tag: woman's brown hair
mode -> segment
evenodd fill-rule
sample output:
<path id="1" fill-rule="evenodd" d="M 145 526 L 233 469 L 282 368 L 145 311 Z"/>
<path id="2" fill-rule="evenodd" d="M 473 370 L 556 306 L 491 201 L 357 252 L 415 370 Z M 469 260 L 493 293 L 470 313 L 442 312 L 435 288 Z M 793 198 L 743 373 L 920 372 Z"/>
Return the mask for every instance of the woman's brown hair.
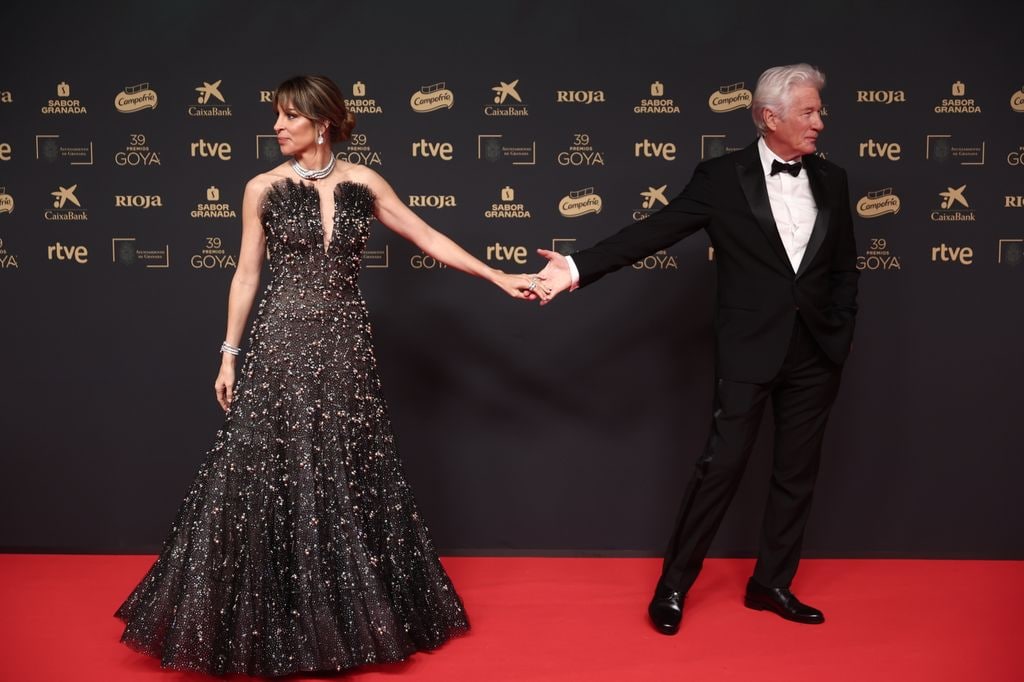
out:
<path id="1" fill-rule="evenodd" d="M 329 125 L 328 130 L 329 138 L 332 143 L 347 140 L 356 122 L 355 115 L 347 109 L 343 95 L 339 87 L 329 78 L 319 75 L 303 75 L 293 77 L 285 81 L 276 89 L 272 103 L 275 109 L 291 106 L 298 113 L 316 122 L 326 121 Z"/>

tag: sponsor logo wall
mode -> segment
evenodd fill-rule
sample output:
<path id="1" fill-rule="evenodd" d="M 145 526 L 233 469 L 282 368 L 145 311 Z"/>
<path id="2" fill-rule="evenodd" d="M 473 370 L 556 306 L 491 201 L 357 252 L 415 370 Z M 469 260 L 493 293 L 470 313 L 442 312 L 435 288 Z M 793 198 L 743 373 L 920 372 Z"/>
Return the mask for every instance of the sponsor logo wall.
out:
<path id="1" fill-rule="evenodd" d="M 84 365 L 118 356 L 117 367 L 141 372 L 167 362 L 184 380 L 195 374 L 195 358 L 168 352 L 167 341 L 140 334 L 139 318 L 166 336 L 175 353 L 203 337 L 215 366 L 229 281 L 237 268 L 246 180 L 285 162 L 273 131 L 273 87 L 301 67 L 280 59 L 280 36 L 253 23 L 250 36 L 209 21 L 205 8 L 168 13 L 167 26 L 130 26 L 128 19 L 109 13 L 80 28 L 97 52 L 81 65 L 57 35 L 46 60 L 0 69 L 0 301 L 14 337 L 28 329 L 40 349 L 58 345 Z M 773 57 L 740 43 L 750 17 L 721 21 L 711 12 L 672 41 L 638 55 L 606 41 L 664 40 L 668 23 L 656 13 L 588 37 L 593 20 L 526 26 L 514 11 L 489 15 L 487 26 L 469 27 L 467 18 L 424 22 L 412 41 L 399 41 L 381 28 L 392 18 L 386 8 L 367 4 L 359 25 L 342 11 L 322 20 L 330 24 L 328 39 L 311 41 L 302 60 L 335 79 L 357 121 L 351 139 L 333 147 L 339 162 L 362 163 L 389 181 L 402 203 L 486 263 L 508 271 L 534 271 L 542 266 L 536 247 L 572 254 L 634 221 L 645 221 L 685 189 L 696 165 L 745 148 L 755 140 L 751 118 L 757 76 Z M 936 398 L 889 389 L 919 383 L 933 357 L 953 363 L 989 355 L 974 338 L 986 336 L 984 316 L 1001 320 L 997 346 L 1024 333 L 1013 307 L 1024 278 L 1024 76 L 970 48 L 975 41 L 946 18 L 924 17 L 921 26 L 884 26 L 892 40 L 934 55 L 937 44 L 957 52 L 934 62 L 892 60 L 886 53 L 854 55 L 848 42 L 865 40 L 842 29 L 799 57 L 817 61 L 830 80 L 822 94 L 828 109 L 819 153 L 845 169 L 863 298 L 851 370 L 845 374 L 832 473 L 861 465 L 866 439 L 857 436 L 881 392 L 925 403 L 917 412 L 931 418 L 944 413 Z M 452 430 L 436 457 L 455 457 L 466 451 L 467 438 L 450 425 L 469 423 L 453 412 L 462 408 L 472 423 L 501 431 L 473 409 L 491 409 L 500 415 L 536 397 L 540 409 L 523 408 L 524 425 L 535 413 L 560 415 L 558 426 L 581 433 L 592 427 L 588 398 L 617 408 L 683 407 L 671 433 L 645 433 L 650 452 L 629 450 L 639 471 L 668 452 L 700 442 L 708 406 L 704 385 L 712 369 L 712 301 L 717 263 L 709 240 L 702 233 L 640 259 L 585 291 L 572 293 L 541 311 L 512 303 L 375 223 L 364 255 L 362 282 L 372 313 L 389 397 L 404 421 L 399 435 L 411 460 L 436 424 Z M 589 379 L 583 369 L 605 372 L 602 381 L 633 369 L 619 367 L 616 352 L 640 363 L 655 359 L 622 383 L 585 397 L 578 410 L 556 404 L 552 396 L 569 396 L 578 384 L 536 378 L 551 352 L 550 371 Z M 438 520 L 443 547 L 497 547 L 506 540 L 470 537 L 455 510 L 463 498 L 418 486 Z M 622 521 L 629 526 L 604 546 L 658 550 L 665 539 L 651 516 Z M 128 379 L 107 371 L 109 390 L 83 412 L 98 423 L 136 397 Z M 99 473 L 112 471 L 148 442 L 135 422 L 124 428 L 123 450 L 107 455 L 89 451 Z M 890 440 L 924 462 L 944 444 L 914 424 Z M 626 471 L 614 430 L 596 446 L 595 470 Z M 555 548 L 569 533 L 550 540 L 535 526 L 531 538 L 508 532 L 508 546 Z M 187 467 L 168 439 L 154 445 L 153 466 Z M 495 480 L 467 460 L 444 460 L 444 470 Z M 158 28 L 172 38 L 154 40 L 152 51 L 123 42 Z M 513 508 L 499 484 L 486 484 L 493 507 Z M 553 480 L 560 479 L 571 457 L 542 462 Z M 964 303 L 964 326 L 954 326 L 944 304 Z M 533 464 L 527 426 L 517 430 L 524 462 Z M 670 521 L 675 489 L 654 493 Z M 480 406 L 458 403 L 460 392 L 484 393 Z M 492 508 L 459 508 L 466 516 L 491 519 Z M 181 428 L 190 437 L 210 425 L 194 419 Z M 586 508 L 584 493 L 565 493 L 573 508 Z M 20 430 L 11 447 L 32 443 L 33 434 Z M 273 14 L 258 4 L 246 9 L 265 21 Z M 900 420 L 913 420 L 900 406 L 887 405 Z M 89 334 L 102 324 L 107 346 Z M 412 461 L 420 473 L 435 454 Z M 45 389 L 24 402 L 45 404 Z M 514 371 L 525 380 L 499 385 Z M 763 34 L 781 27 L 766 18 Z M 961 471 L 944 461 L 937 471 Z M 63 308 L 67 323 L 49 311 Z"/>

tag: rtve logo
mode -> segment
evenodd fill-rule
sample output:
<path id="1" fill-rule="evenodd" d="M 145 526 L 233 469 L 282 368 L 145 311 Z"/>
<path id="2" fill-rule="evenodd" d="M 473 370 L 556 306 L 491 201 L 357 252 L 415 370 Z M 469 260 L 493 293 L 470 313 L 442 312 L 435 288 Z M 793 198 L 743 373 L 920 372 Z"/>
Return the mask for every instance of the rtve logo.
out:
<path id="1" fill-rule="evenodd" d="M 645 138 L 643 141 L 634 144 L 636 158 L 642 157 L 649 158 L 660 158 L 667 161 L 675 161 L 677 149 L 675 144 L 670 142 L 653 142 Z"/>
<path id="2" fill-rule="evenodd" d="M 490 261 L 494 260 L 499 261 L 512 261 L 519 265 L 525 265 L 527 261 L 527 248 L 521 245 L 513 246 L 505 246 L 496 241 L 494 244 L 487 246 L 486 251 L 486 259 Z"/>
<path id="3" fill-rule="evenodd" d="M 73 261 L 79 264 L 85 264 L 88 260 L 88 252 L 87 247 L 80 245 L 64 245 L 59 242 L 47 246 L 48 260 L 67 261 Z"/>
<path id="4" fill-rule="evenodd" d="M 230 160 L 232 155 L 232 149 L 230 144 L 225 142 L 206 142 L 203 138 L 190 144 L 190 153 L 191 157 L 212 158 L 218 158 L 223 161 Z"/>
<path id="5" fill-rule="evenodd" d="M 896 161 L 900 160 L 902 151 L 900 143 L 891 142 L 876 142 L 870 138 L 865 142 L 860 143 L 858 153 L 861 158 L 885 158 L 891 161 Z"/>
<path id="6" fill-rule="evenodd" d="M 941 262 L 958 263 L 962 265 L 968 266 L 972 264 L 974 255 L 972 247 L 967 246 L 953 247 L 942 244 L 931 248 L 931 262 Z"/>
<path id="7" fill-rule="evenodd" d="M 449 142 L 442 142 L 436 143 L 422 139 L 412 143 L 412 157 L 435 157 L 447 161 L 452 160 L 454 150 L 453 145 Z"/>

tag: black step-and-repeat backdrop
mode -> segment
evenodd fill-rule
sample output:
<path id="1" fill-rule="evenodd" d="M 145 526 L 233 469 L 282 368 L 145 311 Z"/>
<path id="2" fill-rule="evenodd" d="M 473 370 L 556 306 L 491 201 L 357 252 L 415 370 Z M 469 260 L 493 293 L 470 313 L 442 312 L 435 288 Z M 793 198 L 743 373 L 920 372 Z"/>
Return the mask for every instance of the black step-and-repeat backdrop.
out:
<path id="1" fill-rule="evenodd" d="M 158 546 L 221 421 L 212 390 L 239 237 L 242 190 L 248 178 L 279 163 L 269 99 L 276 84 L 295 73 L 322 72 L 338 80 L 359 118 L 354 137 L 337 156 L 378 170 L 417 213 L 492 265 L 509 270 L 537 270 L 536 246 L 571 251 L 656 210 L 683 188 L 698 161 L 751 143 L 750 91 L 766 66 L 808 60 L 828 74 L 821 153 L 849 170 L 862 275 L 858 332 L 826 443 L 826 458 L 807 543 L 809 555 L 1024 557 L 1024 454 L 1021 401 L 1024 318 L 1024 62 L 1019 5 L 977 2 L 910 10 L 893 3 L 549 3 L 510 0 L 494 3 L 16 3 L 5 8 L 0 77 L 0 549 L 149 552 Z M 544 309 L 505 298 L 497 289 L 444 267 L 376 224 L 362 278 L 401 454 L 438 545 L 451 553 L 659 553 L 710 422 L 714 258 L 702 233 Z M 747 477 L 713 549 L 721 555 L 754 550 L 770 454 L 770 415 Z"/>

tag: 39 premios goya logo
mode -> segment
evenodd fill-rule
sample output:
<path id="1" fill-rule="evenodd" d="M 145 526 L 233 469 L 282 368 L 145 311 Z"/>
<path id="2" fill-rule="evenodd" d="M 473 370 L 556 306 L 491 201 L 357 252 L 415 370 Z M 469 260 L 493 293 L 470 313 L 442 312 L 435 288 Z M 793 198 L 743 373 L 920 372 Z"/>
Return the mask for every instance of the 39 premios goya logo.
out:
<path id="1" fill-rule="evenodd" d="M 133 113 L 156 108 L 158 103 L 158 96 L 147 81 L 137 84 L 125 86 L 122 90 L 115 95 L 114 102 L 115 109 L 121 113 Z"/>
<path id="2" fill-rule="evenodd" d="M 410 106 L 415 113 L 427 113 L 444 109 L 449 109 L 453 107 L 455 98 L 453 92 L 447 88 L 445 81 L 422 86 L 410 98 Z"/>
<path id="3" fill-rule="evenodd" d="M 215 270 L 233 268 L 237 265 L 235 257 L 223 248 L 221 237 L 206 237 L 202 248 L 190 257 L 190 264 L 193 269 L 200 270 Z"/>
<path id="4" fill-rule="evenodd" d="M 88 220 L 88 213 L 77 196 L 78 184 L 70 184 L 68 187 L 60 186 L 49 194 L 53 197 L 52 205 L 42 212 L 44 219 L 48 221 L 83 221 Z"/>
<path id="5" fill-rule="evenodd" d="M 0 270 L 13 269 L 19 269 L 18 256 L 12 252 L 6 247 L 2 238 L 0 238 Z"/>
<path id="6" fill-rule="evenodd" d="M 867 218 L 875 218 L 886 215 L 895 215 L 900 211 L 901 203 L 899 196 L 894 193 L 892 187 L 868 192 L 865 196 L 860 198 L 857 203 L 857 212 L 860 217 Z"/>
<path id="7" fill-rule="evenodd" d="M 738 82 L 728 85 L 720 86 L 717 90 L 711 93 L 708 99 L 708 105 L 711 111 L 718 113 L 724 113 L 746 108 L 749 109 L 752 105 L 752 92 L 746 88 L 744 82 Z"/>
<path id="8" fill-rule="evenodd" d="M 114 161 L 117 166 L 124 167 L 145 167 L 161 165 L 160 154 L 149 146 L 146 135 L 139 133 L 130 133 L 129 138 L 129 144 L 114 154 Z"/>
<path id="9" fill-rule="evenodd" d="M 71 86 L 66 82 L 62 81 L 56 85 L 56 97 L 52 99 L 47 100 L 47 103 L 40 108 L 40 112 L 45 115 L 79 115 L 88 113 L 87 108 L 79 99 L 72 97 L 71 90 Z"/>
<path id="10" fill-rule="evenodd" d="M 883 238 L 869 238 L 865 253 L 857 257 L 856 266 L 858 270 L 881 271 L 901 270 L 900 257 L 893 253 L 887 239 Z"/>
<path id="11" fill-rule="evenodd" d="M 499 195 L 500 201 L 491 204 L 489 208 L 484 211 L 484 217 L 488 219 L 529 219 L 532 217 L 530 211 L 522 201 L 516 198 L 516 190 L 512 187 L 506 184 L 500 191 Z"/>
<path id="12" fill-rule="evenodd" d="M 523 117 L 529 114 L 528 108 L 518 90 L 519 78 L 509 82 L 501 81 L 491 88 L 493 95 L 492 100 L 483 109 L 485 115 L 491 117 Z"/>
<path id="13" fill-rule="evenodd" d="M 338 151 L 335 155 L 338 160 L 346 161 L 372 167 L 382 167 L 382 158 L 380 153 L 370 146 L 368 135 L 361 133 L 351 135 L 344 149 Z M 276 149 L 276 140 L 273 143 Z"/>
<path id="14" fill-rule="evenodd" d="M 195 103 L 189 105 L 186 110 L 189 117 L 232 117 L 232 108 L 226 101 L 221 89 L 222 79 L 211 82 L 202 81 L 202 85 L 193 88 L 197 94 Z"/>
<path id="15" fill-rule="evenodd" d="M 596 192 L 594 187 L 588 187 L 577 190 L 571 191 L 559 200 L 558 207 L 560 214 L 567 218 L 576 218 L 591 214 L 597 214 L 602 210 L 603 204 L 602 197 Z"/>
<path id="16" fill-rule="evenodd" d="M 382 108 L 375 99 L 367 96 L 367 91 L 366 84 L 360 81 L 356 81 L 351 87 L 352 98 L 345 100 L 346 108 L 351 112 L 358 115 L 372 115 L 384 113 Z"/>
<path id="17" fill-rule="evenodd" d="M 649 98 L 643 98 L 634 108 L 634 113 L 644 115 L 673 114 L 678 114 L 680 111 L 679 107 L 670 96 L 666 98 L 664 84 L 659 81 L 655 81 L 649 84 Z"/>
<path id="18" fill-rule="evenodd" d="M 589 133 L 573 133 L 572 142 L 567 149 L 559 152 L 555 157 L 559 166 L 604 166 L 605 164 L 603 152 L 596 150 L 591 142 L 591 137 Z"/>

